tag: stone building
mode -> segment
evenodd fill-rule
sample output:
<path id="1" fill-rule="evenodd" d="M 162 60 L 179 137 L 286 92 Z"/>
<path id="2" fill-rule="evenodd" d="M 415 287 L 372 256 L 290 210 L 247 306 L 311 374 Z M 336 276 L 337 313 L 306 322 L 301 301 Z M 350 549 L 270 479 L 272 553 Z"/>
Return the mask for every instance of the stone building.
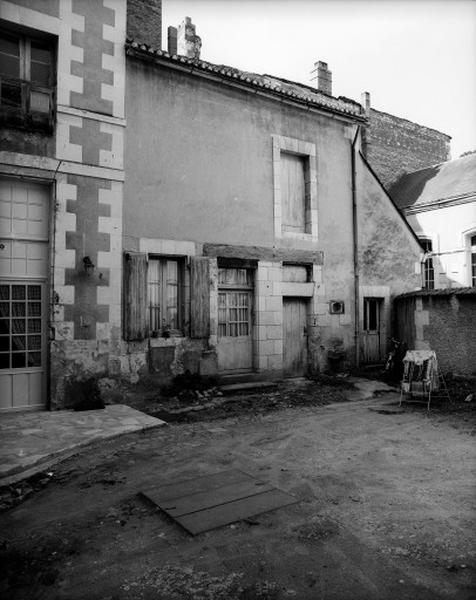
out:
<path id="1" fill-rule="evenodd" d="M 123 161 L 125 118 L 125 43 L 126 3 L 112 0 L 91 3 L 83 0 L 44 0 L 37 2 L 4 0 L 0 4 L 1 49 L 0 160 L 0 278 L 1 360 L 0 379 L 0 409 L 16 409 L 63 405 L 69 386 L 88 375 L 93 376 L 115 371 L 109 359 L 117 354 L 121 331 L 121 316 Z"/>
<path id="2" fill-rule="evenodd" d="M 168 36 L 179 54 L 166 53 L 160 48 L 161 2 L 62 0 L 4 0 L 0 5 L 2 35 L 0 189 L 1 215 L 0 261 L 0 409 L 67 407 L 71 392 L 90 378 L 155 376 L 159 383 L 187 370 L 201 375 L 275 378 L 345 368 L 359 360 L 379 361 L 384 353 L 393 296 L 420 287 L 421 246 L 366 162 L 360 147 L 365 114 L 359 103 L 332 96 L 331 80 L 326 63 L 320 63 L 318 89 L 266 75 L 257 75 L 199 60 L 200 40 L 189 21 Z M 126 27 L 133 39 L 126 42 Z"/>

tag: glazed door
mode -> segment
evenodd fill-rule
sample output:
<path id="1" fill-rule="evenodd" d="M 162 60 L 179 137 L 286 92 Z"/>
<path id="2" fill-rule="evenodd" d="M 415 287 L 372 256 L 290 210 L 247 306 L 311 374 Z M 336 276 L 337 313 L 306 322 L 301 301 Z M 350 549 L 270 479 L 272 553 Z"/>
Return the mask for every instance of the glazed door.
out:
<path id="1" fill-rule="evenodd" d="M 283 297 L 283 365 L 284 375 L 288 377 L 299 376 L 305 375 L 307 371 L 307 361 L 308 357 L 307 348 L 307 307 L 308 303 L 306 299 L 290 297 Z"/>
<path id="2" fill-rule="evenodd" d="M 217 346 L 218 358 L 218 364 L 220 372 L 231 373 L 251 371 L 253 364 L 252 342 L 253 272 L 248 269 L 225 268 L 219 268 L 218 308 L 218 342 Z"/>
<path id="3" fill-rule="evenodd" d="M 49 187 L 26 183 L 15 180 L 0 179 L 0 410 L 39 409 L 45 407 L 46 397 L 47 276 L 48 272 L 48 221 Z"/>
<path id="4" fill-rule="evenodd" d="M 384 345 L 381 338 L 381 319 L 383 302 L 382 298 L 369 298 L 364 298 L 364 323 L 362 336 L 363 354 L 363 362 L 369 364 L 378 363 L 382 361 L 384 357 L 382 353 L 384 350 Z"/>

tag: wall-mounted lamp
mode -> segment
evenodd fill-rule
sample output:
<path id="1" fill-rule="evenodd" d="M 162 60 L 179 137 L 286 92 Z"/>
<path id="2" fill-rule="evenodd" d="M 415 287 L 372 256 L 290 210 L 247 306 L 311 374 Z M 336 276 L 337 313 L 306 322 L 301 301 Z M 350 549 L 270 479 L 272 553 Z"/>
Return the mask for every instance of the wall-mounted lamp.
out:
<path id="1" fill-rule="evenodd" d="M 93 273 L 95 266 L 92 262 L 89 256 L 85 256 L 83 259 L 83 266 L 86 273 L 86 274 L 90 275 Z"/>

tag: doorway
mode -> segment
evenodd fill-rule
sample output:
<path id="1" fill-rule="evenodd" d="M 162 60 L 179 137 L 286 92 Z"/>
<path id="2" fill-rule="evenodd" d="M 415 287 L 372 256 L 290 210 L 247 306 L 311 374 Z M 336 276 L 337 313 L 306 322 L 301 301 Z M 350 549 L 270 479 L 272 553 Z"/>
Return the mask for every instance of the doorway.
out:
<path id="1" fill-rule="evenodd" d="M 295 377 L 305 375 L 307 371 L 308 355 L 307 318 L 308 308 L 308 300 L 304 298 L 290 297 L 283 297 L 283 372 L 286 377 Z"/>
<path id="2" fill-rule="evenodd" d="M 382 339 L 382 320 L 384 299 L 375 297 L 364 297 L 363 302 L 363 330 L 362 334 L 363 356 L 363 363 L 370 364 L 380 363 L 384 358 L 385 345 Z"/>
<path id="3" fill-rule="evenodd" d="M 218 277 L 218 340 L 217 349 L 219 370 L 223 373 L 238 373 L 251 371 L 253 366 L 252 336 L 253 288 L 254 270 L 247 268 L 219 268 Z"/>
<path id="4" fill-rule="evenodd" d="M 48 186 L 21 182 L 16 180 L 0 179 L 0 411 L 45 408 L 47 368 L 46 359 L 47 309 L 48 244 L 48 223 L 50 190 Z"/>

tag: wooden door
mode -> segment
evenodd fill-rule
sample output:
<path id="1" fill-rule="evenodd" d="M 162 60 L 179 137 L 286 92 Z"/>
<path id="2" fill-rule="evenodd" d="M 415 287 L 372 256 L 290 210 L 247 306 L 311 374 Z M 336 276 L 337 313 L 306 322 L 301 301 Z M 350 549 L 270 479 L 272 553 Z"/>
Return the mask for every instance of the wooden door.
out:
<path id="1" fill-rule="evenodd" d="M 0 410 L 36 409 L 45 407 L 46 397 L 47 277 L 48 273 L 48 229 L 49 187 L 5 179 L 0 181 Z"/>
<path id="2" fill-rule="evenodd" d="M 384 345 L 381 338 L 381 322 L 383 302 L 383 298 L 374 298 L 368 297 L 364 299 L 363 309 L 364 308 L 364 321 L 362 337 L 363 355 L 363 362 L 367 364 L 380 363 L 384 358 L 383 352 L 384 350 Z"/>
<path id="3" fill-rule="evenodd" d="M 307 307 L 308 303 L 306 299 L 286 297 L 283 300 L 283 365 L 284 375 L 289 377 L 306 375 L 307 370 Z"/>
<path id="4" fill-rule="evenodd" d="M 252 370 L 253 364 L 252 341 L 253 273 L 251 269 L 219 268 L 218 308 L 218 342 L 217 347 L 219 372 L 229 373 L 244 372 Z"/>

